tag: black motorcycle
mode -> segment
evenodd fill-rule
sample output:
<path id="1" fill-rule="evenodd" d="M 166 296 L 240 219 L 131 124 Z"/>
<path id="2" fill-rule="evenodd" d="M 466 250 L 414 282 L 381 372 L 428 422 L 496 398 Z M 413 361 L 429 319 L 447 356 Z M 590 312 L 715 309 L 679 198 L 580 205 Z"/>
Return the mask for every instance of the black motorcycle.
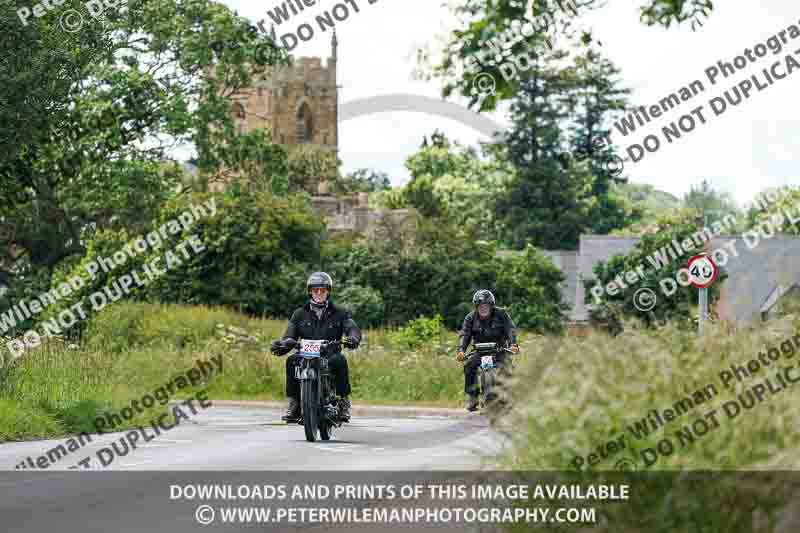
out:
<path id="1" fill-rule="evenodd" d="M 334 341 L 298 339 L 294 347 L 300 357 L 300 362 L 295 367 L 295 376 L 301 383 L 301 419 L 299 423 L 303 425 L 307 441 L 316 442 L 318 435 L 324 441 L 330 440 L 333 434 L 334 428 L 341 427 L 343 421 L 340 417 L 340 411 L 339 407 L 341 399 L 336 393 L 332 375 L 329 369 L 327 355 L 336 353 L 342 346 L 341 341 Z"/>
<path id="2" fill-rule="evenodd" d="M 480 357 L 481 361 L 478 371 L 481 394 L 481 399 L 482 407 L 485 409 L 496 403 L 502 404 L 503 403 L 497 394 L 496 389 L 498 385 L 498 368 L 496 365 L 496 359 L 499 353 L 503 352 L 513 355 L 512 351 L 493 342 L 474 344 L 475 351 L 468 354 L 465 358 L 476 357 Z M 511 357 L 507 357 L 505 362 L 506 370 L 510 372 L 512 363 Z"/>

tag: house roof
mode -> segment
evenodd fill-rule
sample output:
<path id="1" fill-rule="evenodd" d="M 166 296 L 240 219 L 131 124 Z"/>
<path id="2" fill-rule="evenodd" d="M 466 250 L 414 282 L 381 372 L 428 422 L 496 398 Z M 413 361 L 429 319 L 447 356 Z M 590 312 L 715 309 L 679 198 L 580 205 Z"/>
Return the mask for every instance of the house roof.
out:
<path id="1" fill-rule="evenodd" d="M 733 245 L 740 257 L 730 256 L 723 268 L 730 274 L 723 286 L 726 293 L 728 318 L 737 321 L 752 321 L 760 318 L 762 307 L 779 287 L 788 287 L 800 283 L 800 237 L 786 236 L 776 236 L 770 239 L 764 239 L 750 250 L 741 237 L 722 237 L 712 240 L 712 249 L 717 249 L 729 242 L 736 241 Z M 777 296 L 771 306 L 778 301 Z"/>
<path id="2" fill-rule="evenodd" d="M 563 300 L 569 305 L 570 309 L 574 309 L 577 291 L 578 277 L 578 265 L 579 251 L 543 251 L 543 254 L 550 258 L 557 267 L 561 270 L 565 277 L 562 287 Z"/>

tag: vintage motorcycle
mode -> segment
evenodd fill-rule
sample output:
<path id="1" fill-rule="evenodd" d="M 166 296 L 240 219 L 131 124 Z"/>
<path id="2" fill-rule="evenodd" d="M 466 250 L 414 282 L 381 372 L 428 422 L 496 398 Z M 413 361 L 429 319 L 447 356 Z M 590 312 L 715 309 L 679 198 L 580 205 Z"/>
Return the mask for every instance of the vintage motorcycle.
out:
<path id="1" fill-rule="evenodd" d="M 494 342 L 489 342 L 485 343 L 474 343 L 475 350 L 466 355 L 466 359 L 473 357 L 480 357 L 481 361 L 478 371 L 478 375 L 481 392 L 481 405 L 482 409 L 486 409 L 495 405 L 504 403 L 498 397 L 496 389 L 498 384 L 498 368 L 496 365 L 496 358 L 498 354 L 503 352 L 513 355 L 512 350 L 499 346 Z M 507 356 L 506 361 L 506 371 L 510 373 L 512 363 L 511 358 Z"/>
<path id="2" fill-rule="evenodd" d="M 341 427 L 343 421 L 340 417 L 339 405 L 341 400 L 336 393 L 332 375 L 330 371 L 326 355 L 334 353 L 342 346 L 342 341 L 337 341 L 298 339 L 294 347 L 301 358 L 299 362 L 295 367 L 295 376 L 301 383 L 301 419 L 299 424 L 303 424 L 307 441 L 316 442 L 318 435 L 324 441 L 330 440 L 333 434 L 334 428 Z"/>

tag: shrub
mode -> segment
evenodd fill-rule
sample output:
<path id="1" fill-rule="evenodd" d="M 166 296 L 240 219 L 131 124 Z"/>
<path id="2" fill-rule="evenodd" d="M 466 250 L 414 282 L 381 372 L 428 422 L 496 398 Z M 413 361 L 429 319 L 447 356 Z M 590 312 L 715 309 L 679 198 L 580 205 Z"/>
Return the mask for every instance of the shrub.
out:
<path id="1" fill-rule="evenodd" d="M 354 319 L 360 327 L 371 327 L 380 324 L 384 318 L 384 302 L 381 293 L 369 287 L 365 287 L 357 285 L 351 285 L 345 287 L 339 291 L 336 301 L 351 311 Z"/>
<path id="2" fill-rule="evenodd" d="M 432 318 L 420 317 L 416 319 L 409 321 L 407 325 L 390 334 L 390 342 L 395 346 L 400 348 L 415 349 L 432 342 L 441 340 L 444 330 L 441 315 L 437 315 Z"/>
<path id="3" fill-rule="evenodd" d="M 522 255 L 511 257 L 502 261 L 496 284 L 498 288 L 496 296 L 500 302 L 507 302 L 507 309 L 518 327 L 527 328 L 539 333 L 557 333 L 563 330 L 564 313 L 568 308 L 562 301 L 560 285 L 564 280 L 564 276 L 552 261 L 529 244 Z"/>

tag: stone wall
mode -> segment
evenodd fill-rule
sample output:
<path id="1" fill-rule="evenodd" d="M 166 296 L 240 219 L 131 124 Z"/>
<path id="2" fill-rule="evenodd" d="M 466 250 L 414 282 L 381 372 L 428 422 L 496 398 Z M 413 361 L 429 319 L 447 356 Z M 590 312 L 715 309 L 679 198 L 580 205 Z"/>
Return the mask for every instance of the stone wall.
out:
<path id="1" fill-rule="evenodd" d="M 400 209 L 394 210 L 376 209 L 369 207 L 366 193 L 356 195 L 344 196 L 339 197 L 323 195 L 312 196 L 312 206 L 315 211 L 323 215 L 326 219 L 327 227 L 330 232 L 352 231 L 364 234 L 373 234 L 385 224 L 401 227 L 408 221 L 413 211 L 409 209 Z"/>

